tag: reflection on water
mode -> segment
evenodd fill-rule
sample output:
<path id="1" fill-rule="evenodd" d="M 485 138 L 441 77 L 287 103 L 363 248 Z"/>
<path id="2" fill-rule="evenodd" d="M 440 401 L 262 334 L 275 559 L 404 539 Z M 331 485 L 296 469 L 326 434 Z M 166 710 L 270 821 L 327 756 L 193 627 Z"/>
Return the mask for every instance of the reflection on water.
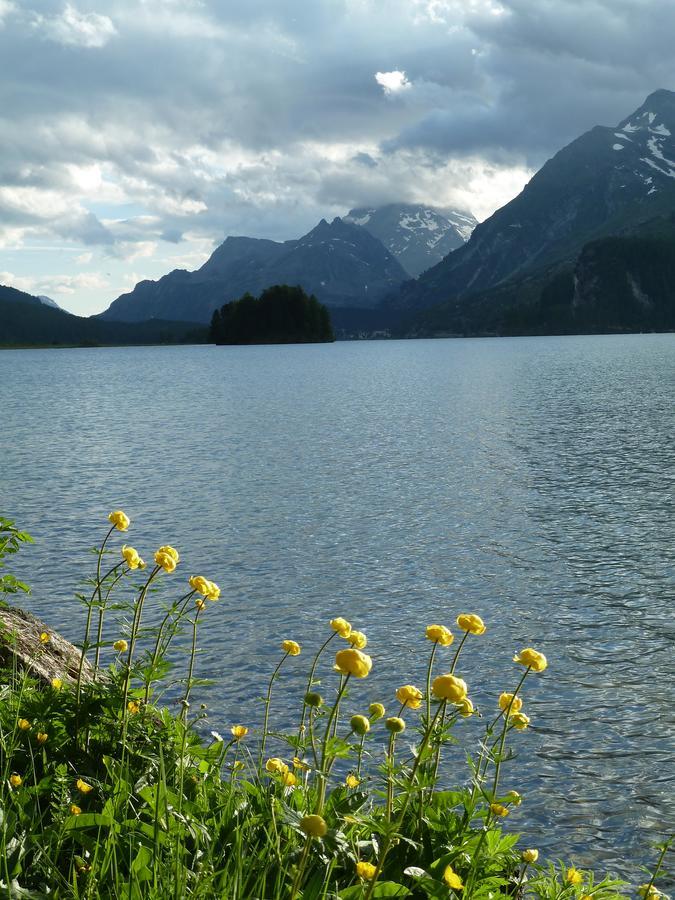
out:
<path id="1" fill-rule="evenodd" d="M 547 653 L 551 668 L 527 684 L 526 705 L 536 727 L 515 739 L 518 758 L 507 767 L 504 787 L 518 789 L 527 799 L 508 826 L 531 832 L 539 846 L 586 866 L 639 865 L 655 858 L 649 843 L 673 828 L 673 601 L 675 498 L 675 335 L 398 342 L 247 348 L 151 348 L 4 352 L 0 356 L 4 392 L 0 508 L 39 539 L 15 568 L 35 586 L 30 607 L 68 635 L 77 638 L 73 593 L 89 548 L 101 534 L 108 509 L 122 506 L 136 522 L 127 539 L 147 557 L 158 543 L 175 543 L 183 555 L 182 577 L 201 571 L 224 587 L 221 603 L 209 608 L 209 628 L 202 633 L 200 673 L 218 682 L 201 692 L 212 711 L 212 727 L 261 719 L 258 698 L 282 637 L 303 641 L 307 653 L 290 663 L 279 687 L 299 690 L 309 648 L 323 639 L 326 620 L 340 613 L 367 631 L 375 662 L 372 678 L 354 688 L 349 706 L 359 712 L 367 702 L 390 698 L 397 684 L 422 678 L 425 663 L 424 626 L 434 620 L 451 624 L 458 611 L 477 611 L 489 625 L 488 634 L 471 642 L 461 670 L 477 703 L 490 712 L 499 693 L 514 686 L 513 650 L 531 644 Z M 467 746 L 480 734 L 480 720 L 461 725 Z M 460 746 L 449 768 L 454 776 L 464 757 Z"/>

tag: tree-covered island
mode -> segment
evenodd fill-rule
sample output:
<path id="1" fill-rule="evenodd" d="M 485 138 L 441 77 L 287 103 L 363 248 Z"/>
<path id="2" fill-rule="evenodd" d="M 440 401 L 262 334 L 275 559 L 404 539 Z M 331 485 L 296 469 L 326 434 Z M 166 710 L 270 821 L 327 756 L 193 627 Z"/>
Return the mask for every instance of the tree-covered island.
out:
<path id="1" fill-rule="evenodd" d="M 264 290 L 257 298 L 247 292 L 238 300 L 225 304 L 213 313 L 210 330 L 211 339 L 217 344 L 292 343 L 331 342 L 335 340 L 328 309 L 318 301 L 314 295 L 308 295 L 300 286 L 274 285 Z"/>

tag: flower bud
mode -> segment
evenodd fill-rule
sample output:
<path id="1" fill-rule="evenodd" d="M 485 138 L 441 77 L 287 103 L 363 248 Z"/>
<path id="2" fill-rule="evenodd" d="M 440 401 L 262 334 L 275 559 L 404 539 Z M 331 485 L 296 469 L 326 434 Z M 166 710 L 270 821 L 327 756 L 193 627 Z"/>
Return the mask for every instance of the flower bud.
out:
<path id="1" fill-rule="evenodd" d="M 396 734 L 401 733 L 405 730 L 406 726 L 405 722 L 402 718 L 398 717 L 390 717 L 386 719 L 385 726 L 391 733 Z"/>
<path id="2" fill-rule="evenodd" d="M 299 828 L 309 837 L 324 837 L 328 829 L 326 821 L 319 815 L 307 815 L 300 821 Z"/>
<path id="3" fill-rule="evenodd" d="M 324 702 L 323 697 L 317 692 L 309 692 L 304 696 L 304 701 L 306 705 L 314 708 L 318 708 L 322 706 Z"/>
<path id="4" fill-rule="evenodd" d="M 538 849 L 527 849 L 522 852 L 521 858 L 524 862 L 529 864 L 536 863 L 538 859 L 539 855 Z"/>
<path id="5" fill-rule="evenodd" d="M 385 715 L 385 708 L 383 704 L 376 702 L 370 704 L 369 709 L 369 713 L 372 720 L 375 721 L 381 718 Z"/>
<path id="6" fill-rule="evenodd" d="M 370 722 L 368 718 L 362 715 L 355 715 L 351 717 L 350 722 L 351 727 L 354 733 L 360 736 L 367 734 L 370 729 Z"/>

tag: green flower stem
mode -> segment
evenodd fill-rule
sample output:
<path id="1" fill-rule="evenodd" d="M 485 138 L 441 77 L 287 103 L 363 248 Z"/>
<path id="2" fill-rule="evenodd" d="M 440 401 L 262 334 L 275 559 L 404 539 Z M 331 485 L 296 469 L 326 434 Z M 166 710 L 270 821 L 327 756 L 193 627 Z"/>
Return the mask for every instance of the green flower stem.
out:
<path id="1" fill-rule="evenodd" d="M 180 608 L 174 624 L 177 624 L 185 613 L 190 599 L 197 591 L 191 590 L 177 601 L 166 614 L 158 629 L 157 636 L 152 656 L 150 669 L 153 670 L 156 665 L 160 655 L 161 640 L 167 623 L 176 609 Z M 150 690 L 150 681 L 147 682 L 145 691 L 144 702 L 148 702 Z"/>
<path id="2" fill-rule="evenodd" d="M 262 774 L 262 768 L 268 730 L 269 714 L 272 690 L 274 682 L 277 677 L 280 670 L 289 653 L 286 652 L 275 669 L 270 679 L 265 702 L 265 711 L 262 736 L 258 769 L 261 776 Z"/>
<path id="3" fill-rule="evenodd" d="M 141 590 L 137 601 L 136 601 L 129 642 L 129 646 L 127 655 L 122 707 L 122 715 L 126 723 L 127 715 L 127 706 L 130 682 L 131 678 L 131 669 L 137 636 L 139 630 L 144 602 L 150 585 L 156 576 L 161 570 L 161 566 L 155 566 L 149 576 Z"/>
<path id="4" fill-rule="evenodd" d="M 498 785 L 502 759 L 508 725 L 508 717 L 514 701 L 527 676 L 530 671 L 530 667 L 528 667 L 519 682 L 506 709 L 503 713 L 504 723 L 500 739 L 499 755 L 496 764 L 492 793 L 493 801 L 495 797 Z"/>
<path id="5" fill-rule="evenodd" d="M 662 866 L 663 861 L 668 850 L 675 837 L 675 836 L 671 836 L 667 841 L 665 841 L 661 848 L 661 852 L 655 868 L 650 880 L 646 887 L 644 895 L 646 899 L 649 895 Z"/>
<path id="6" fill-rule="evenodd" d="M 296 875 L 290 893 L 290 900 L 295 900 L 303 878 L 309 853 L 309 850 L 312 838 L 308 835 L 306 838 L 305 844 Z"/>
<path id="7" fill-rule="evenodd" d="M 360 779 L 361 771 L 363 754 L 364 750 L 364 745 L 366 736 L 365 734 L 361 736 L 358 751 L 357 762 L 357 766 L 356 777 Z"/>
<path id="8" fill-rule="evenodd" d="M 332 708 L 330 713 L 322 742 L 320 768 L 318 773 L 320 781 L 319 797 L 318 799 L 316 813 L 321 814 L 325 798 L 327 779 L 326 760 L 328 740 L 331 732 L 331 728 L 339 707 L 340 701 L 350 679 L 349 673 L 341 683 L 335 703 Z"/>
<path id="9" fill-rule="evenodd" d="M 311 667 L 306 689 L 305 694 L 311 692 L 318 661 L 320 657 L 328 645 L 335 637 L 338 632 L 333 632 L 323 644 L 315 656 Z M 302 741 L 306 711 L 306 706 L 303 701 L 301 719 L 298 732 L 298 742 Z"/>
<path id="10" fill-rule="evenodd" d="M 308 720 L 310 741 L 311 748 L 316 770 L 319 768 L 319 761 L 316 746 L 316 742 L 314 728 L 314 720 L 317 712 L 314 709 L 310 708 Z"/>
<path id="11" fill-rule="evenodd" d="M 191 691 L 196 653 L 197 629 L 199 617 L 202 610 L 198 608 L 193 620 L 191 652 L 188 670 L 185 695 L 182 704 L 181 717 L 185 724 L 187 720 L 187 711 L 189 707 L 189 698 Z"/>
<path id="12" fill-rule="evenodd" d="M 468 637 L 469 632 L 465 632 L 458 646 L 456 651 L 451 665 L 450 674 L 454 674 L 455 669 L 462 649 Z"/>
<path id="13" fill-rule="evenodd" d="M 437 648 L 439 642 L 435 641 L 433 645 L 428 664 L 426 680 L 426 721 L 429 722 L 431 718 L 431 680 L 433 663 Z"/>
<path id="14" fill-rule="evenodd" d="M 388 764 L 387 781 L 386 812 L 386 817 L 387 823 L 391 821 L 393 805 L 393 773 L 395 757 L 395 740 L 396 736 L 394 732 L 390 732 L 387 760 Z"/>
<path id="15" fill-rule="evenodd" d="M 107 591 L 101 606 L 99 608 L 99 615 L 97 629 L 96 645 L 94 663 L 94 679 L 97 676 L 99 667 L 102 638 L 104 615 L 105 609 L 109 598 L 112 591 L 121 578 L 129 571 L 128 567 L 126 570 L 119 573 L 115 578 Z M 108 574 L 109 576 L 117 567 L 116 565 Z M 107 574 L 104 579 L 108 577 Z"/>

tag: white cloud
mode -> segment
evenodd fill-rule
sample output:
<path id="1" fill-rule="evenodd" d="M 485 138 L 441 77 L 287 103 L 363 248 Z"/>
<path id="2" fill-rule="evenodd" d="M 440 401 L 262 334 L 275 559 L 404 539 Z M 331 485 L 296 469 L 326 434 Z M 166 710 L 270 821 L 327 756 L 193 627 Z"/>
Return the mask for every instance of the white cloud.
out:
<path id="1" fill-rule="evenodd" d="M 88 290 L 101 290 L 109 287 L 108 281 L 98 273 L 83 273 L 76 275 L 65 274 L 55 275 L 46 275 L 35 277 L 17 275 L 8 271 L 0 271 L 0 283 L 9 285 L 22 291 L 36 295 L 41 294 L 49 295 L 54 294 L 70 295 L 81 289 Z"/>
<path id="2" fill-rule="evenodd" d="M 57 43 L 90 48 L 100 48 L 106 45 L 111 38 L 116 35 L 117 31 L 112 21 L 108 16 L 93 12 L 83 13 L 68 2 L 59 16 L 47 17 L 36 13 L 33 23 L 34 28 L 38 29 L 42 36 Z"/>
<path id="3" fill-rule="evenodd" d="M 383 89 L 385 94 L 388 95 L 399 93 L 410 88 L 411 84 L 408 80 L 404 71 L 398 70 L 394 70 L 389 72 L 376 72 L 374 77 L 377 82 Z"/>
<path id="4" fill-rule="evenodd" d="M 15 10 L 15 4 L 10 0 L 0 0 L 0 27 L 2 27 L 4 18 L 6 18 L 9 14 Z"/>

